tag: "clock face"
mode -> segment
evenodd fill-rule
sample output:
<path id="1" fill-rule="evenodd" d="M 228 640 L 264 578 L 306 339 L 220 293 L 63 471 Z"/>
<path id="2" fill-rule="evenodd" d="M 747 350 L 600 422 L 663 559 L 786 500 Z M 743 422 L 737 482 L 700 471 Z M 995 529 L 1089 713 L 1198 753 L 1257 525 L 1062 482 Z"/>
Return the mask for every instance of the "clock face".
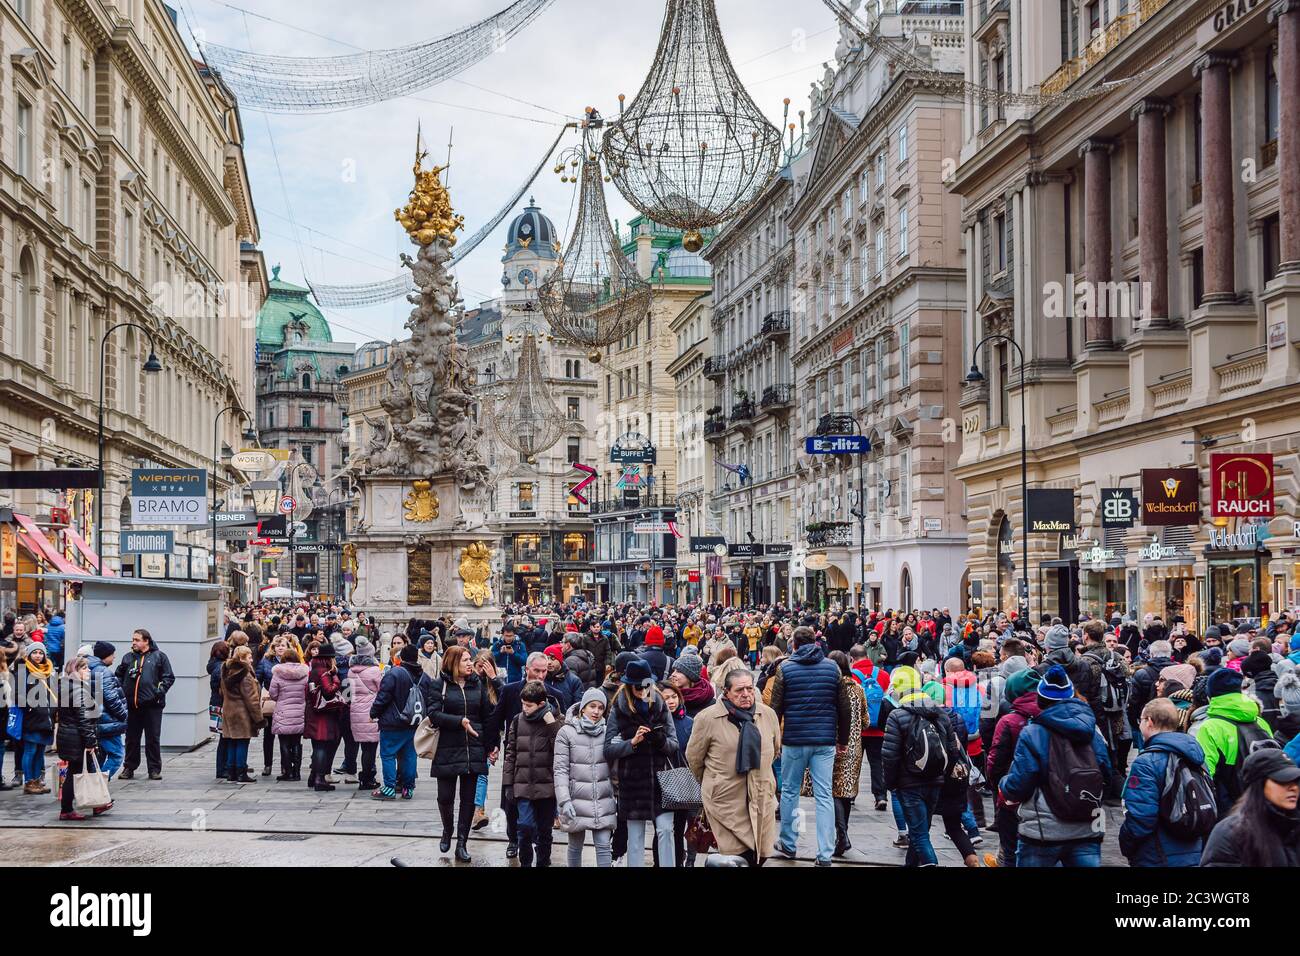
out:
<path id="1" fill-rule="evenodd" d="M 520 230 L 520 234 L 526 236 L 530 235 L 532 231 L 532 227 L 530 223 L 526 222 L 521 225 Z"/>
<path id="2" fill-rule="evenodd" d="M 518 275 L 518 279 L 521 284 L 532 284 L 535 280 L 535 274 L 531 269 L 525 268 L 520 271 Z"/>

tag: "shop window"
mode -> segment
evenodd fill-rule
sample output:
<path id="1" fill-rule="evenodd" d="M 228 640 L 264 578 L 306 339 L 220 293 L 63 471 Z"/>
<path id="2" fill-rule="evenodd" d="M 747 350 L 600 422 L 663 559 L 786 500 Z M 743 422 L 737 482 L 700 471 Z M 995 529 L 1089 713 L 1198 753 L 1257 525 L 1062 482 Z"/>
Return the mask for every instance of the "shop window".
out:
<path id="1" fill-rule="evenodd" d="M 563 561 L 583 561 L 587 559 L 587 547 L 586 536 L 580 532 L 565 533 L 561 543 Z"/>
<path id="2" fill-rule="evenodd" d="M 535 492 L 535 487 L 533 482 L 521 482 L 516 484 L 517 510 L 524 511 L 536 511 Z"/>
<path id="3" fill-rule="evenodd" d="M 515 536 L 514 542 L 515 562 L 536 562 L 540 559 L 541 538 L 540 534 L 520 534 Z"/>

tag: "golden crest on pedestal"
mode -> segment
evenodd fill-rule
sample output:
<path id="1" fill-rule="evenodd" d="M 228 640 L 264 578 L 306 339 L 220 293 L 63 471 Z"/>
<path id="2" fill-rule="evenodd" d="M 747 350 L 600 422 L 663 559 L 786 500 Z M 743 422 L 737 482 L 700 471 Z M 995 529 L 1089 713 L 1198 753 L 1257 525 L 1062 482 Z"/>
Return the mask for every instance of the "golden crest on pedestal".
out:
<path id="1" fill-rule="evenodd" d="M 404 516 L 406 520 L 418 523 L 427 523 L 439 518 L 439 501 L 436 493 L 431 490 L 431 482 L 427 480 L 417 480 L 412 482 L 412 491 L 404 498 L 403 505 L 406 510 Z"/>
<path id="2" fill-rule="evenodd" d="M 490 561 L 492 552 L 484 542 L 474 542 L 463 549 L 459 569 L 459 574 L 463 582 L 463 592 L 466 599 L 473 602 L 476 607 L 481 607 L 484 602 L 491 599 L 491 590 L 487 583 L 491 575 Z"/>

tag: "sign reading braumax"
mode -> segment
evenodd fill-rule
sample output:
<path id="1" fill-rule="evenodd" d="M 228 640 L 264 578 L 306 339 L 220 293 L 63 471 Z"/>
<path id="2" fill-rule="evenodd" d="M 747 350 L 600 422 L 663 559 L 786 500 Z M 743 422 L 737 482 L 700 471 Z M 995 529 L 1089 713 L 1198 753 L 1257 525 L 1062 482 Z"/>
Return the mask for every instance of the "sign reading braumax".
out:
<path id="1" fill-rule="evenodd" d="M 132 523 L 142 525 L 204 525 L 210 521 L 207 498 L 207 471 L 203 469 L 133 469 L 131 480 Z"/>

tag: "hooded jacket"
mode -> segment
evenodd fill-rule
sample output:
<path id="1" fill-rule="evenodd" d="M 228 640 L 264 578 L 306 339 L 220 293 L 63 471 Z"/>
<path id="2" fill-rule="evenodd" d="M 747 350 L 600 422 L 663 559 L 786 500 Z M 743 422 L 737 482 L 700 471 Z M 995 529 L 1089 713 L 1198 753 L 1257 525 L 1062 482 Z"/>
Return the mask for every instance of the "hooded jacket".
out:
<path id="1" fill-rule="evenodd" d="M 62 699 L 57 710 L 58 722 L 56 745 L 59 758 L 80 767 L 86 751 L 96 749 L 99 743 L 94 713 L 95 705 L 91 683 L 64 677 L 60 695 Z"/>
<path id="2" fill-rule="evenodd" d="M 426 675 L 418 663 L 403 663 L 384 670 L 375 696 L 369 708 L 369 716 L 377 721 L 378 728 L 382 731 L 408 731 L 413 729 L 409 721 L 402 718 L 401 711 L 407 701 L 411 689 Z"/>
<path id="3" fill-rule="evenodd" d="M 1031 721 L 1021 733 L 1009 771 L 1001 781 L 1000 788 L 1006 801 L 1019 803 L 1020 838 L 1036 842 L 1053 843 L 1083 840 L 1100 840 L 1104 837 L 1105 821 L 1104 814 L 1094 821 L 1062 821 L 1055 816 L 1042 792 L 1048 781 L 1050 734 L 1063 734 L 1074 742 L 1090 741 L 1103 779 L 1103 792 L 1110 784 L 1112 770 L 1106 746 L 1088 703 L 1077 698 L 1057 702 Z"/>
<path id="4" fill-rule="evenodd" d="M 306 664 L 293 661 L 286 661 L 274 665 L 268 694 L 276 704 L 271 719 L 271 730 L 274 735 L 299 735 L 303 733 L 306 713 L 306 698 L 309 668 Z"/>
<path id="5" fill-rule="evenodd" d="M 995 726 L 988 756 L 986 776 L 995 793 L 995 806 L 1002 807 L 1007 804 L 999 786 L 1002 779 L 1010 769 L 1021 733 L 1031 720 L 1039 716 L 1040 710 L 1036 689 L 1032 689 L 1016 697 L 1011 706 L 1011 711 L 999 718 Z"/>
<path id="6" fill-rule="evenodd" d="M 120 683 L 115 675 L 99 658 L 92 655 L 88 660 L 91 675 L 90 686 L 95 700 L 102 700 L 102 706 L 99 711 L 96 733 L 100 739 L 115 737 L 125 732 L 128 713 L 127 703 Z"/>
<path id="7" fill-rule="evenodd" d="M 782 746 L 847 746 L 850 721 L 848 713 L 841 714 L 842 703 L 839 685 L 842 674 L 837 665 L 827 659 L 818 643 L 809 643 L 794 650 L 787 661 L 780 666 L 772 682 L 771 707 L 783 719 Z"/>
<path id="8" fill-rule="evenodd" d="M 561 662 L 559 670 L 552 672 L 548 672 L 544 682 L 548 691 L 556 696 L 560 702 L 560 713 L 564 712 L 573 704 L 579 701 L 586 688 L 581 679 L 571 671 L 566 663 Z"/>
<path id="9" fill-rule="evenodd" d="M 65 622 L 62 615 L 56 614 L 50 618 L 45 634 L 45 642 L 48 653 L 55 654 L 60 653 L 63 649 L 65 637 Z"/>
<path id="10" fill-rule="evenodd" d="M 604 740 L 607 727 L 605 718 L 592 722 L 583 718 L 576 703 L 567 713 L 557 733 L 554 744 L 553 783 L 557 806 L 562 812 L 567 804 L 572 804 L 573 816 L 561 818 L 561 827 L 568 832 L 609 829 L 616 827 L 618 809 L 609 762 L 605 758 Z"/>
<path id="11" fill-rule="evenodd" d="M 502 780 L 503 787 L 511 788 L 516 800 L 545 800 L 555 796 L 553 771 L 555 738 L 563 722 L 548 703 L 531 713 L 521 712 L 511 723 L 506 738 Z"/>
<path id="12" fill-rule="evenodd" d="M 877 667 L 870 658 L 862 658 L 852 663 L 851 670 L 853 674 L 863 686 L 865 697 L 866 682 L 875 681 L 884 693 L 888 692 L 890 685 L 890 675 L 881 667 Z M 884 736 L 884 720 L 878 718 L 878 726 L 874 727 L 870 726 L 870 717 L 868 709 L 864 709 L 862 720 L 862 736 L 880 738 Z"/>
<path id="13" fill-rule="evenodd" d="M 603 679 L 603 671 L 598 676 L 594 657 L 591 651 L 587 649 L 587 641 L 585 637 L 577 633 L 571 633 L 565 636 L 572 642 L 577 642 L 563 656 L 563 661 L 566 667 L 581 681 L 584 690 L 590 687 L 595 686 Z M 576 702 L 580 695 L 572 702 Z"/>
<path id="14" fill-rule="evenodd" d="M 373 657 L 365 658 L 354 656 L 350 662 L 349 678 L 350 684 L 349 724 L 354 740 L 360 743 L 374 743 L 379 741 L 379 724 L 370 715 L 372 702 L 376 699 L 382 676 L 379 666 Z"/>
<path id="15" fill-rule="evenodd" d="M 254 737 L 263 724 L 260 702 L 260 686 L 257 681 L 250 662 L 235 660 L 227 660 L 221 670 L 220 683 L 223 697 L 221 737 L 230 740 L 246 740 Z"/>
<path id="16" fill-rule="evenodd" d="M 1155 683 L 1161 670 L 1175 662 L 1169 657 L 1152 658 L 1146 665 L 1136 668 L 1133 674 L 1127 709 L 1128 716 L 1135 726 L 1138 721 L 1142 709 L 1155 695 Z"/>
<path id="17" fill-rule="evenodd" d="M 494 662 L 498 670 L 503 672 L 507 683 L 512 683 L 523 678 L 528 654 L 527 648 L 523 638 L 517 635 L 508 645 L 500 637 L 493 639 L 491 647 Z"/>
<path id="18" fill-rule="evenodd" d="M 1125 817 L 1119 833 L 1119 848 L 1133 867 L 1171 867 L 1198 866 L 1201 857 L 1202 841 L 1199 837 L 1189 840 L 1176 839 L 1160 822 L 1160 804 L 1168 762 L 1173 757 L 1180 757 L 1193 767 L 1201 767 L 1204 756 L 1202 749 L 1190 735 L 1179 732 L 1162 732 L 1149 739 L 1131 767 L 1124 792 Z"/>
<path id="19" fill-rule="evenodd" d="M 927 777 L 920 775 L 907 759 L 907 743 L 913 724 L 917 721 L 928 720 L 933 722 L 948 751 L 948 767 L 962 759 L 962 749 L 948 712 L 920 689 L 905 692 L 896 706 L 892 707 L 885 722 L 884 737 L 881 750 L 885 785 L 889 790 L 895 790 L 942 785 L 943 776 Z"/>
<path id="20" fill-rule="evenodd" d="M 1239 761 L 1237 724 L 1252 722 L 1269 737 L 1273 736 L 1272 730 L 1260 714 L 1259 704 L 1239 691 L 1216 696 L 1210 700 L 1204 720 L 1196 727 L 1195 736 L 1204 753 L 1205 770 L 1214 780 L 1221 818 L 1230 810 L 1232 802 L 1232 782 L 1235 777 L 1235 768 Z"/>
<path id="21" fill-rule="evenodd" d="M 146 650 L 142 653 L 132 650 L 125 654 L 115 672 L 125 692 L 129 709 L 136 710 L 152 707 L 164 707 L 166 695 L 175 681 L 169 658 L 157 646 L 150 636 Z"/>

